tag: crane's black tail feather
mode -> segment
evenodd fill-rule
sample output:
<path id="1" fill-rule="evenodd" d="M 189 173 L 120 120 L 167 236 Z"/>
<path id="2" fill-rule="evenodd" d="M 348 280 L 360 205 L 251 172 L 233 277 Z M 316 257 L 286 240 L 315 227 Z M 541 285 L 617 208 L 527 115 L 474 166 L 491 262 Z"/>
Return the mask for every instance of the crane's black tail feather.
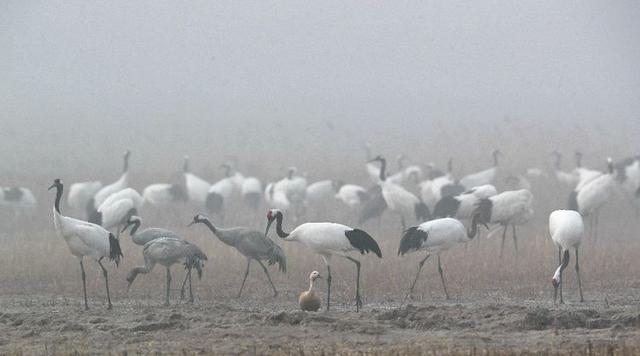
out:
<path id="1" fill-rule="evenodd" d="M 416 226 L 407 229 L 404 233 L 401 239 L 398 251 L 398 255 L 403 255 L 413 250 L 418 250 L 427 239 L 428 235 L 425 231 L 421 230 Z"/>
<path id="2" fill-rule="evenodd" d="M 373 252 L 380 258 L 382 258 L 382 253 L 376 241 L 366 232 L 362 230 L 358 229 L 355 229 L 344 232 L 351 245 L 355 248 L 359 250 L 362 255 L 369 252 Z"/>
<path id="3" fill-rule="evenodd" d="M 119 242 L 119 240 L 112 234 L 114 233 L 109 233 L 109 245 L 110 249 L 109 256 L 110 260 L 114 261 L 118 267 L 121 257 L 124 257 L 123 256 Z"/>

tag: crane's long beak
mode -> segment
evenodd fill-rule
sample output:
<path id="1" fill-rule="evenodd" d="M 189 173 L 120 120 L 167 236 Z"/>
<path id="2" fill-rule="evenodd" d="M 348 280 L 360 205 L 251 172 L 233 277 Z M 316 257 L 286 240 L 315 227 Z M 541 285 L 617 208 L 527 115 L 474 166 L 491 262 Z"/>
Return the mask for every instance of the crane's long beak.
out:
<path id="1" fill-rule="evenodd" d="M 50 190 L 54 188 L 55 186 L 56 188 L 56 184 L 52 184 L 47 190 Z"/>
<path id="2" fill-rule="evenodd" d="M 490 230 L 489 226 L 485 223 L 483 223 L 483 224 L 487 230 Z"/>
<path id="3" fill-rule="evenodd" d="M 186 226 L 189 227 L 195 224 L 196 222 L 197 221 L 192 221 Z"/>
<path id="4" fill-rule="evenodd" d="M 121 229 L 120 234 L 124 233 L 131 224 L 128 224 L 126 225 Z"/>
<path id="5" fill-rule="evenodd" d="M 267 225 L 266 228 L 264 236 L 265 235 L 266 238 L 268 233 L 268 232 L 273 221 L 274 220 L 269 220 Z"/>

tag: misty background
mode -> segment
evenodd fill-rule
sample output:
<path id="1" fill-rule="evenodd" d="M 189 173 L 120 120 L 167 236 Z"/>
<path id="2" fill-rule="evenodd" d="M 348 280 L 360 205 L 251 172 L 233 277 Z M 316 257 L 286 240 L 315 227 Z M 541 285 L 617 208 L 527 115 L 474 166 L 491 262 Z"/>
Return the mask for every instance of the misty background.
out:
<path id="1" fill-rule="evenodd" d="M 236 155 L 243 173 L 267 177 L 283 175 L 285 166 L 296 165 L 313 180 L 338 175 L 346 169 L 364 176 L 362 143 L 371 142 L 375 153 L 407 153 L 412 161 L 443 166 L 449 157 L 457 158 L 456 169 L 460 174 L 491 165 L 490 149 L 501 148 L 509 165 L 519 168 L 548 164 L 550 151 L 557 147 L 569 157 L 575 148 L 585 151 L 585 164 L 603 169 L 606 154 L 618 158 L 637 153 L 640 130 L 640 1 L 550 1 L 520 2 L 500 1 L 350 2 L 328 1 L 313 3 L 284 2 L 144 1 L 127 2 L 61 1 L 15 1 L 0 2 L 0 186 L 21 185 L 44 190 L 55 176 L 74 180 L 115 180 L 121 169 L 121 155 L 126 147 L 132 150 L 132 179 L 139 173 L 165 182 L 180 171 L 184 153 L 192 156 L 192 169 L 212 181 L 223 174 L 216 166 Z M 565 160 L 566 168 L 574 167 L 572 160 Z"/>

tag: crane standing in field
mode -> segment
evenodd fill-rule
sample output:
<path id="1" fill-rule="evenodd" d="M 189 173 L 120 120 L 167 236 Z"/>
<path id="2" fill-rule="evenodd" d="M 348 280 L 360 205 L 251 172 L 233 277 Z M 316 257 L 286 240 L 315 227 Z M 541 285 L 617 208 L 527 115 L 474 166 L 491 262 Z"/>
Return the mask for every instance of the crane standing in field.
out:
<path id="1" fill-rule="evenodd" d="M 169 306 L 171 277 L 170 268 L 174 264 L 182 262 L 189 271 L 187 275 L 189 280 L 190 303 L 194 301 L 191 284 L 191 269 L 196 268 L 199 278 L 201 278 L 203 266 L 208 257 L 196 245 L 178 238 L 165 237 L 152 240 L 144 245 L 143 253 L 145 265 L 133 268 L 128 274 L 126 279 L 128 283 L 127 292 L 139 273 L 146 274 L 150 272 L 156 264 L 160 264 L 166 268 L 166 294 L 165 305 Z"/>
<path id="2" fill-rule="evenodd" d="M 333 255 L 341 256 L 353 262 L 356 266 L 356 311 L 359 311 L 362 306 L 362 302 L 360 294 L 360 262 L 347 254 L 351 252 L 358 251 L 362 254 L 373 252 L 380 258 L 382 258 L 382 253 L 377 243 L 369 234 L 364 231 L 335 223 L 305 223 L 300 225 L 288 234 L 282 230 L 282 224 L 283 216 L 282 212 L 276 209 L 273 209 L 268 212 L 267 217 L 268 223 L 265 232 L 266 236 L 272 223 L 276 220 L 276 232 L 278 236 L 286 241 L 297 241 L 303 244 L 323 258 L 328 271 L 327 278 L 327 310 L 330 310 L 331 288 L 331 259 Z"/>
<path id="3" fill-rule="evenodd" d="M 559 266 L 556 270 L 552 278 L 552 283 L 554 287 L 554 302 L 555 304 L 559 288 L 560 290 L 560 303 L 564 303 L 562 293 L 562 274 L 569 262 L 569 249 L 575 249 L 576 261 L 575 268 L 578 282 L 580 297 L 580 301 L 584 302 L 579 269 L 579 257 L 578 250 L 584 234 L 584 227 L 582 217 L 578 212 L 570 210 L 556 210 L 551 213 L 549 217 L 549 231 L 553 242 L 558 248 L 558 252 Z"/>
<path id="4" fill-rule="evenodd" d="M 86 289 L 86 276 L 83 264 L 83 258 L 86 256 L 95 259 L 102 270 L 106 288 L 108 304 L 108 309 L 112 308 L 110 296 L 107 271 L 101 262 L 104 257 L 106 257 L 113 261 L 118 265 L 122 254 L 119 242 L 112 233 L 98 225 L 68 217 L 63 215 L 60 210 L 60 202 L 63 192 L 63 182 L 59 179 L 55 179 L 49 190 L 55 188 L 56 190 L 56 196 L 53 208 L 54 225 L 57 234 L 64 239 L 71 253 L 78 258 L 80 264 L 84 298 L 85 309 L 89 310 Z"/>
<path id="5" fill-rule="evenodd" d="M 89 217 L 94 216 L 97 210 L 109 196 L 122 190 L 129 186 L 128 172 L 129 166 L 130 150 L 125 150 L 123 157 L 123 172 L 118 180 L 108 185 L 101 188 L 94 196 L 91 203 L 87 205 L 88 210 L 87 215 Z"/>
<path id="6" fill-rule="evenodd" d="M 425 262 L 432 254 L 436 254 L 438 258 L 438 269 L 446 298 L 449 299 L 442 267 L 440 259 L 440 254 L 459 243 L 465 243 L 475 237 L 480 216 L 476 215 L 472 218 L 471 229 L 467 232 L 460 221 L 452 218 L 443 218 L 429 221 L 410 228 L 406 230 L 401 239 L 398 251 L 399 256 L 409 253 L 424 250 L 428 252 L 425 258 L 420 261 L 417 273 L 408 293 L 405 297 L 403 303 L 412 293 L 422 268 Z"/>
<path id="7" fill-rule="evenodd" d="M 264 271 L 273 290 L 275 296 L 279 295 L 271 279 L 267 269 L 261 261 L 267 261 L 268 265 L 278 264 L 280 272 L 286 273 L 286 258 L 282 249 L 265 235 L 260 232 L 243 227 L 225 228 L 216 227 L 208 218 L 198 213 L 193 219 L 189 226 L 198 223 L 202 223 L 207 226 L 218 239 L 224 243 L 234 248 L 247 258 L 247 265 L 243 280 L 238 295 L 239 299 L 249 273 L 251 261 L 253 260 L 257 261 Z"/>

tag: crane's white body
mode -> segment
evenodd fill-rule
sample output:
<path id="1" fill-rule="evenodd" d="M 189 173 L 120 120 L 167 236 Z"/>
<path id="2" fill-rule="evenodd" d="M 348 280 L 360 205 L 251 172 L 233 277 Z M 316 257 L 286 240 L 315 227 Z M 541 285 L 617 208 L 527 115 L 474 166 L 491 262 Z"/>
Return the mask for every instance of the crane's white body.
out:
<path id="1" fill-rule="evenodd" d="M 415 207 L 420 201 L 417 197 L 398 184 L 393 183 L 387 180 L 381 182 L 382 194 L 389 209 L 394 212 L 400 215 L 405 219 L 414 215 L 415 213 Z"/>
<path id="2" fill-rule="evenodd" d="M 605 173 L 599 171 L 582 168 L 576 168 L 576 172 L 578 177 L 578 182 L 575 188 L 576 191 L 580 190 L 592 181 L 598 178 Z"/>
<path id="3" fill-rule="evenodd" d="M 113 183 L 103 187 L 98 191 L 94 197 L 94 206 L 97 210 L 104 202 L 104 201 L 112 195 L 128 187 L 128 172 L 124 172 L 117 181 Z"/>
<path id="4" fill-rule="evenodd" d="M 578 183 L 580 178 L 578 173 L 576 170 L 569 172 L 567 172 L 557 169 L 554 171 L 556 179 L 563 184 L 571 187 L 575 187 Z"/>
<path id="5" fill-rule="evenodd" d="M 455 197 L 460 203 L 460 205 L 457 212 L 456 217 L 460 219 L 466 219 L 471 218 L 472 213 L 477 203 L 480 199 L 489 198 L 496 195 L 497 191 L 495 187 L 491 184 L 488 184 L 476 187 Z"/>
<path id="6" fill-rule="evenodd" d="M 530 220 L 534 213 L 532 208 L 533 196 L 528 190 L 522 189 L 523 190 L 506 191 L 496 195 L 489 197 L 493 204 L 492 207 L 491 222 L 500 223 L 506 225 L 520 225 L 524 224 Z"/>
<path id="7" fill-rule="evenodd" d="M 380 169 L 376 164 L 368 162 L 365 166 L 367 174 L 371 182 L 377 185 L 380 181 L 379 174 L 380 176 Z"/>
<path id="8" fill-rule="evenodd" d="M 265 200 L 269 208 L 273 208 L 278 209 L 284 211 L 288 211 L 291 205 L 286 193 L 285 185 L 280 181 L 275 183 L 270 183 L 266 186 L 265 191 Z"/>
<path id="9" fill-rule="evenodd" d="M 260 180 L 255 177 L 247 177 L 242 181 L 241 194 L 243 196 L 247 196 L 245 195 L 255 193 L 259 194 L 262 194 L 262 185 L 260 181 Z"/>
<path id="10" fill-rule="evenodd" d="M 307 205 L 316 206 L 324 204 L 332 200 L 335 194 L 336 194 L 334 181 L 330 180 L 321 180 L 308 185 L 306 188 L 306 197 L 305 197 Z"/>
<path id="11" fill-rule="evenodd" d="M 98 207 L 97 211 L 102 214 L 102 226 L 108 229 L 112 228 L 121 224 L 121 223 L 126 217 L 129 212 L 133 209 L 139 210 L 142 206 L 143 202 L 143 198 L 137 191 L 132 188 L 126 188 L 111 195 Z"/>
<path id="12" fill-rule="evenodd" d="M 497 172 L 497 168 L 496 166 L 474 173 L 465 176 L 459 180 L 460 184 L 465 187 L 472 187 L 479 186 L 487 184 L 491 184 L 494 182 Z"/>
<path id="13" fill-rule="evenodd" d="M 29 215 L 34 214 L 37 207 L 37 201 L 30 189 L 22 187 L 12 188 L 6 188 L 0 187 L 0 207 L 7 208 L 11 210 L 17 215 L 22 214 Z M 8 192 L 16 189 L 19 191 L 20 197 L 17 199 L 12 199 L 7 196 Z M 5 194 L 5 188 L 7 191 Z"/>
<path id="14" fill-rule="evenodd" d="M 147 186 L 143 191 L 142 196 L 144 204 L 153 206 L 162 207 L 169 206 L 175 203 L 176 199 L 174 195 L 171 191 L 174 184 L 162 183 L 157 183 Z"/>
<path id="15" fill-rule="evenodd" d="M 334 197 L 352 209 L 359 207 L 363 202 L 362 197 L 366 195 L 367 191 L 364 187 L 358 185 L 350 184 L 346 184 L 339 188 L 338 194 L 337 192 Z"/>
<path id="16" fill-rule="evenodd" d="M 579 212 L 584 216 L 594 213 L 609 201 L 613 193 L 613 190 L 615 186 L 615 178 L 614 174 L 601 174 L 600 176 L 587 183 L 577 191 L 576 201 L 577 201 Z"/>
<path id="17" fill-rule="evenodd" d="M 82 211 L 86 211 L 88 205 L 91 200 L 98 192 L 102 187 L 101 181 L 89 181 L 85 182 L 81 182 L 70 184 L 69 191 L 67 197 L 67 204 L 73 211 L 77 212 Z"/>
<path id="18" fill-rule="evenodd" d="M 571 210 L 556 210 L 551 213 L 549 217 L 549 230 L 552 241 L 555 245 L 563 250 L 576 249 L 579 247 L 584 235 L 584 226 L 582 217 L 578 212 Z"/>
<path id="19" fill-rule="evenodd" d="M 185 184 L 189 201 L 195 204 L 201 208 L 205 207 L 206 198 L 210 188 L 211 184 L 205 180 L 189 172 L 184 173 L 185 180 Z"/>
<path id="20" fill-rule="evenodd" d="M 459 220 L 452 218 L 441 218 L 422 223 L 417 228 L 417 229 L 427 233 L 427 239 L 423 241 L 423 242 L 419 249 L 412 249 L 407 253 L 423 250 L 427 251 L 429 253 L 438 254 L 449 249 L 457 244 L 469 241 L 464 225 Z"/>
<path id="21" fill-rule="evenodd" d="M 209 188 L 208 193 L 216 193 L 223 197 L 225 205 L 229 203 L 228 202 L 234 192 L 235 188 L 235 184 L 232 178 L 227 177 L 220 180 L 215 183 Z"/>
<path id="22" fill-rule="evenodd" d="M 55 206 L 53 212 L 55 229 L 58 236 L 64 239 L 71 253 L 80 260 L 86 256 L 97 260 L 103 257 L 109 257 L 110 253 L 110 249 L 109 238 L 110 232 L 101 226 L 84 221 L 64 216 L 56 211 Z"/>
<path id="23" fill-rule="evenodd" d="M 448 174 L 429 180 L 422 181 L 419 185 L 420 187 L 420 194 L 423 202 L 429 207 L 430 211 L 434 210 L 435 206 L 440 199 L 442 199 L 442 188 L 447 185 L 455 184 L 454 180 L 449 173 Z"/>
<path id="24" fill-rule="evenodd" d="M 322 256 L 326 263 L 330 266 L 331 254 L 337 254 L 345 256 L 349 253 L 356 250 L 349 242 L 344 233 L 353 229 L 347 226 L 341 224 L 324 222 L 326 223 L 305 223 L 300 225 L 290 232 L 288 237 L 283 239 L 287 241 L 296 241 L 302 243 L 314 252 Z"/>

